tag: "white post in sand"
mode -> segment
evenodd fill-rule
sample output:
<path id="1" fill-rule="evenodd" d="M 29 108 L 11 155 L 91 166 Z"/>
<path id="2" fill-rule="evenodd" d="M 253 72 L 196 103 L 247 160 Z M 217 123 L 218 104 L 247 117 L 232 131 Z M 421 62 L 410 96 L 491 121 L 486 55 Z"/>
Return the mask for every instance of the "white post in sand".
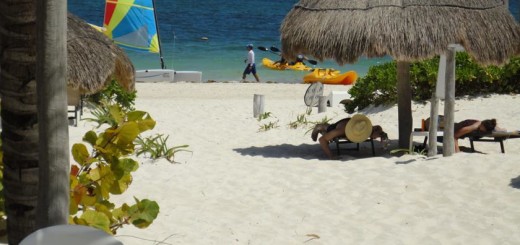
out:
<path id="1" fill-rule="evenodd" d="M 256 94 L 254 94 L 253 109 L 254 117 L 256 118 L 260 116 L 260 115 L 264 113 L 264 95 Z"/>
<path id="2" fill-rule="evenodd" d="M 428 152 L 428 156 L 432 157 L 437 154 L 437 131 L 439 126 L 438 123 L 438 115 L 439 99 L 445 99 L 445 82 L 446 76 L 445 78 L 446 70 L 446 55 L 442 54 L 441 53 L 440 58 L 436 86 L 436 90 L 433 95 L 431 102 L 430 121 L 428 126 L 429 130 Z"/>
<path id="3" fill-rule="evenodd" d="M 326 112 L 327 103 L 328 99 L 328 96 L 319 96 L 318 99 L 319 97 L 318 109 L 318 113 L 325 112 Z"/>

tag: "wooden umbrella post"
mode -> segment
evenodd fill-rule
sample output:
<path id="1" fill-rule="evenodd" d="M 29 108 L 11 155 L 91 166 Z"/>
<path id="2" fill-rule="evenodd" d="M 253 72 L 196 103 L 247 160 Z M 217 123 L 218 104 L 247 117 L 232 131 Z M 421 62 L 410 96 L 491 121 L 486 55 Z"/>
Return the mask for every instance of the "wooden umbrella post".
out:
<path id="1" fill-rule="evenodd" d="M 446 60 L 446 89 L 445 94 L 444 117 L 444 127 L 443 150 L 443 156 L 451 156 L 455 152 L 454 137 L 454 115 L 455 93 L 455 60 L 456 48 L 449 45 Z"/>

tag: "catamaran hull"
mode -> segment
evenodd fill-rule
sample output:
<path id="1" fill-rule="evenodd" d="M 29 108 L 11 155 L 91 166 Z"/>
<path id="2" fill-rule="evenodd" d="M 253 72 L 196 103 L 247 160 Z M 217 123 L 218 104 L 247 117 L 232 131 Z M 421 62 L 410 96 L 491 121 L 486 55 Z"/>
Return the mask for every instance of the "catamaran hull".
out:
<path id="1" fill-rule="evenodd" d="M 136 82 L 174 82 L 175 72 L 174 70 L 170 69 L 151 69 L 147 70 L 137 70 L 136 73 Z"/>
<path id="2" fill-rule="evenodd" d="M 201 82 L 202 78 L 202 72 L 196 71 L 177 71 L 170 69 L 150 69 L 146 70 L 140 70 L 136 71 L 136 82 Z"/>
<path id="3" fill-rule="evenodd" d="M 201 82 L 202 78 L 202 72 L 198 71 L 176 71 L 175 74 L 174 78 L 174 82 Z"/>

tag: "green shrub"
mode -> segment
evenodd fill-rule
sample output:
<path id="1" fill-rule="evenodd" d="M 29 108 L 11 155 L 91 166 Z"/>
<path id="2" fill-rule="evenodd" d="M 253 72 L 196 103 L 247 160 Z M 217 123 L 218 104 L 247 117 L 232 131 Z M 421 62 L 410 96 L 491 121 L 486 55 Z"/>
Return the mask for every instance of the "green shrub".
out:
<path id="1" fill-rule="evenodd" d="M 456 54 L 456 96 L 474 96 L 493 93 L 505 94 L 520 93 L 520 57 L 515 57 L 502 67 L 494 66 L 483 67 L 474 62 L 468 54 L 464 52 L 460 52 Z M 349 113 L 366 108 L 370 105 L 394 105 L 397 101 L 397 73 L 396 62 L 392 61 L 384 64 L 370 67 L 365 77 L 359 78 L 355 85 L 349 91 L 351 98 L 351 102 L 345 105 L 345 111 Z M 412 97 L 414 101 L 421 102 L 428 100 L 432 97 L 437 79 L 439 57 L 435 57 L 421 62 L 412 63 L 410 67 L 410 76 L 412 91 Z"/>
<path id="2" fill-rule="evenodd" d="M 89 95 L 87 98 L 88 101 L 95 104 L 100 105 L 102 101 L 106 101 L 113 102 L 119 104 L 123 108 L 129 110 L 133 110 L 134 108 L 136 95 L 136 91 L 129 92 L 125 91 L 117 81 L 112 80 L 107 87 L 103 90 L 95 94 Z"/>
<path id="3" fill-rule="evenodd" d="M 355 84 L 349 91 L 351 95 L 351 102 L 346 104 L 345 105 L 345 110 L 349 113 L 353 113 L 357 108 L 362 109 L 372 104 L 377 105 L 395 102 L 397 100 L 396 79 L 396 62 L 390 62 L 375 66 L 370 67 L 366 76 L 358 79 L 358 80 Z"/>

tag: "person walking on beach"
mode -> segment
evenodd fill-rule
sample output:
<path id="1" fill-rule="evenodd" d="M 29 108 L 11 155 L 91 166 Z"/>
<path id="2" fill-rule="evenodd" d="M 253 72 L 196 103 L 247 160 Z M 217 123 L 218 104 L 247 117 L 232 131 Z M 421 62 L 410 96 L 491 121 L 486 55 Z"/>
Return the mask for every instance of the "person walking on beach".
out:
<path id="1" fill-rule="evenodd" d="M 252 44 L 248 44 L 247 47 L 248 53 L 246 61 L 245 59 L 246 65 L 246 67 L 243 73 L 242 80 L 245 80 L 246 76 L 247 75 L 251 73 L 253 74 L 257 82 L 260 82 L 260 80 L 258 76 L 256 71 L 255 60 L 255 54 L 253 50 L 253 46 Z"/>

